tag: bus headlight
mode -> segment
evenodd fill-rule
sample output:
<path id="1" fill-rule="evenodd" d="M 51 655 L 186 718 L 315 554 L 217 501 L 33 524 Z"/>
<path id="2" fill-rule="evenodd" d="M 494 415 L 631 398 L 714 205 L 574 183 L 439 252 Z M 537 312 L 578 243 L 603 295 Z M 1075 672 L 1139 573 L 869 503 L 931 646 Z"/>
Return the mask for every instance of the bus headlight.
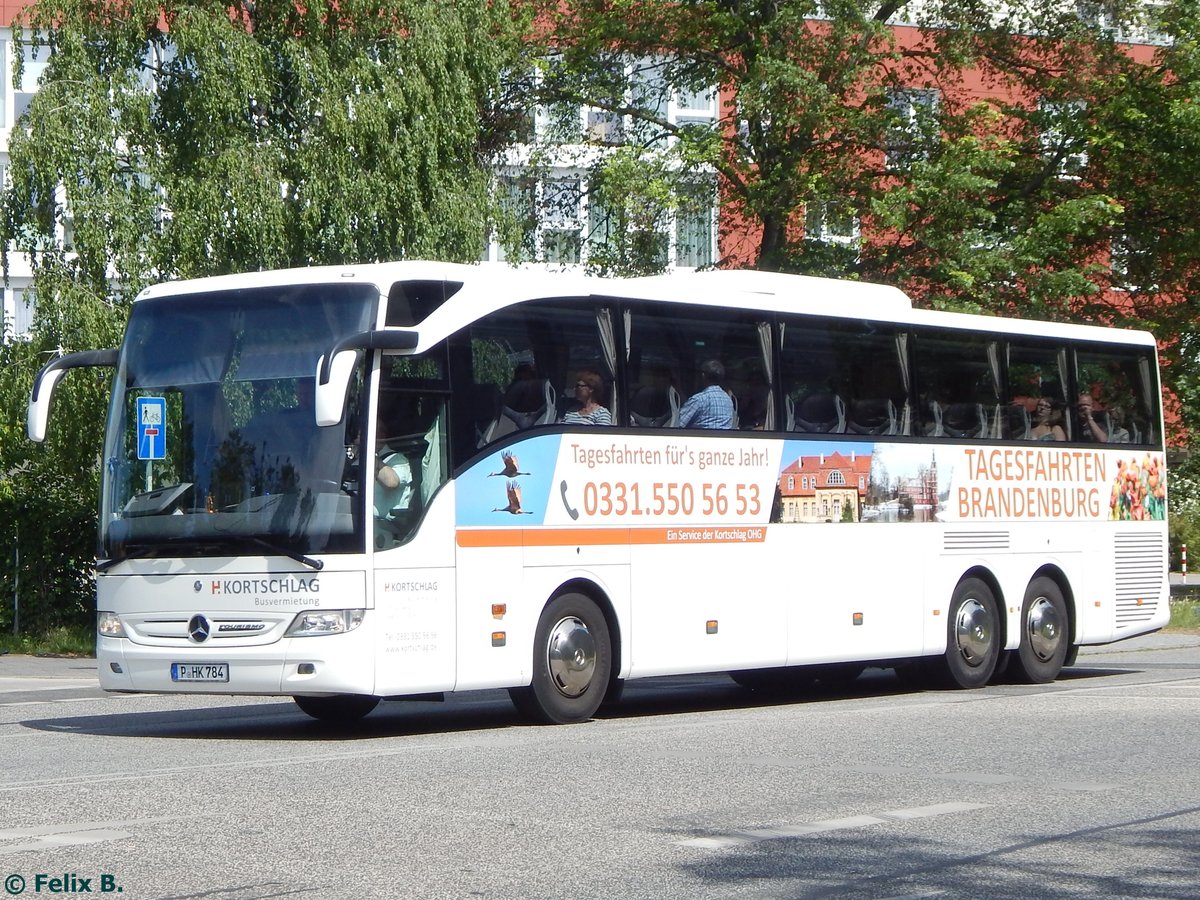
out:
<path id="1" fill-rule="evenodd" d="M 120 638 L 126 638 L 127 636 L 119 617 L 115 612 L 99 611 L 97 617 L 97 631 L 99 635 L 107 637 Z"/>
<path id="2" fill-rule="evenodd" d="M 310 610 L 302 612 L 297 615 L 285 634 L 286 637 L 296 637 L 326 635 L 346 633 L 360 626 L 365 616 L 365 609 L 348 609 L 346 610 Z"/>

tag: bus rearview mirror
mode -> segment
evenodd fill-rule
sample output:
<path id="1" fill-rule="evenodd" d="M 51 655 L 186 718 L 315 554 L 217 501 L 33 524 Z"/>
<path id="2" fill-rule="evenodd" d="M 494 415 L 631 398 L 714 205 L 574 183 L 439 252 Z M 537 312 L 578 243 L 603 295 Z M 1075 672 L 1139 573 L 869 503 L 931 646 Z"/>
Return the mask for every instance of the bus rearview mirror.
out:
<path id="1" fill-rule="evenodd" d="M 357 360 L 358 355 L 355 350 L 343 350 L 334 353 L 329 369 L 328 381 L 321 382 L 322 369 L 325 362 L 324 356 L 318 361 L 316 374 L 315 407 L 316 424 L 322 427 L 336 425 L 342 421 L 345 410 L 345 399 Z"/>
<path id="2" fill-rule="evenodd" d="M 27 433 L 31 441 L 43 443 L 47 434 L 51 403 L 55 387 L 68 369 L 83 367 L 116 367 L 119 351 L 112 348 L 100 350 L 82 351 L 63 355 L 52 360 L 40 370 L 34 381 L 27 410 Z"/>

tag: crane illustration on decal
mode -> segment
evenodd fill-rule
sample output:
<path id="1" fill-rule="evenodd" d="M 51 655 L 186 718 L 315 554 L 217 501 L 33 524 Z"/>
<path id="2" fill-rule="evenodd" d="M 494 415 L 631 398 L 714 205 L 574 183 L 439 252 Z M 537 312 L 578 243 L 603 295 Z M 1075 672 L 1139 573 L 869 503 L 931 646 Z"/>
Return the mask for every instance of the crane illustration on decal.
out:
<path id="1" fill-rule="evenodd" d="M 521 475 L 529 475 L 529 472 L 519 471 L 519 462 L 516 456 L 512 452 L 506 451 L 502 453 L 502 458 L 504 466 L 501 471 L 490 473 L 488 477 L 503 476 L 510 479 Z"/>
<path id="2" fill-rule="evenodd" d="M 506 489 L 508 505 L 504 507 L 494 508 L 492 512 L 507 512 L 514 515 L 520 514 L 533 515 L 531 511 L 521 509 L 521 492 L 520 485 L 515 481 L 509 481 L 506 485 Z"/>

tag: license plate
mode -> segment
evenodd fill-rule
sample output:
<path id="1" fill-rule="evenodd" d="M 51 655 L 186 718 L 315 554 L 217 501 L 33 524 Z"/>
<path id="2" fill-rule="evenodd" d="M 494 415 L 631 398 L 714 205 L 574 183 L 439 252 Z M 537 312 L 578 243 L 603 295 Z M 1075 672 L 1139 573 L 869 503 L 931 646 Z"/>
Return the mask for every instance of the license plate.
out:
<path id="1" fill-rule="evenodd" d="M 171 663 L 171 679 L 175 682 L 197 682 L 224 683 L 229 681 L 229 667 L 227 663 L 177 663 Z"/>

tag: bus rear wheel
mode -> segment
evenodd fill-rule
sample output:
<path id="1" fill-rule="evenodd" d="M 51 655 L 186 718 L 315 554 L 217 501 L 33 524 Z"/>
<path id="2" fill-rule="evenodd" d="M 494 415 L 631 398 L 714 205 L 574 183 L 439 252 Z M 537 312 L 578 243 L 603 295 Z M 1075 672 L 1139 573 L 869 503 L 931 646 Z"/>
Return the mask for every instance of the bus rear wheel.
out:
<path id="1" fill-rule="evenodd" d="M 591 598 L 579 593 L 566 593 L 555 597 L 543 611 L 535 634 L 531 685 L 509 690 L 517 710 L 533 719 L 548 724 L 568 724 L 587 720 L 595 713 L 609 690 L 612 658 L 608 625 L 601 610 Z"/>
<path id="2" fill-rule="evenodd" d="M 996 667 L 1000 651 L 998 606 L 991 590 L 986 583 L 977 578 L 967 578 L 960 582 L 953 593 L 948 612 L 948 636 L 946 653 L 935 669 L 940 681 L 947 687 L 969 689 L 982 687 L 988 683 Z"/>
<path id="3" fill-rule="evenodd" d="M 360 720 L 372 711 L 379 702 L 379 697 L 367 695 L 341 695 L 317 697 L 296 695 L 293 699 L 301 710 L 312 718 L 322 721 L 334 723 L 347 723 Z"/>
<path id="4" fill-rule="evenodd" d="M 1023 602 L 1021 620 L 1021 638 L 1019 646 L 1011 661 L 1014 676 L 1018 680 L 1032 684 L 1048 683 L 1057 678 L 1065 662 L 1069 647 L 1068 620 L 1065 600 L 1057 583 L 1046 577 L 1038 577 L 1031 582 Z"/>

